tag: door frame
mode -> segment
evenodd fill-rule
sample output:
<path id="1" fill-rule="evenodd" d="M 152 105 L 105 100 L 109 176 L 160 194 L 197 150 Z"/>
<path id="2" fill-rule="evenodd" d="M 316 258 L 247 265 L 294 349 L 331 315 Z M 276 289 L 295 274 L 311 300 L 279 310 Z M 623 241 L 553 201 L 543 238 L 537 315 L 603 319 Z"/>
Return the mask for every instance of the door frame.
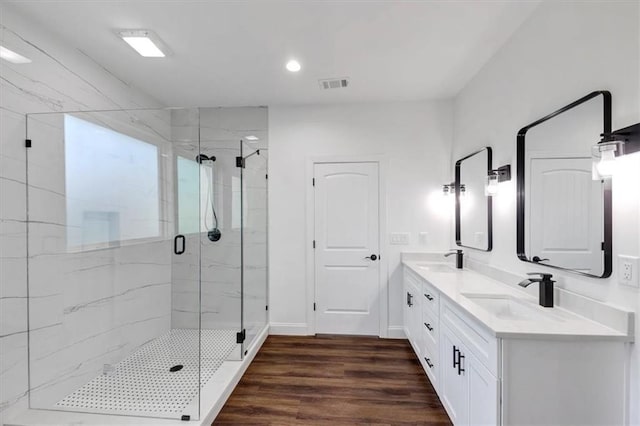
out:
<path id="1" fill-rule="evenodd" d="M 378 188 L 379 192 L 378 203 L 378 227 L 379 249 L 381 255 L 378 281 L 379 307 L 379 328 L 378 337 L 387 338 L 389 334 L 388 327 L 388 319 L 389 311 L 388 302 L 389 298 L 388 279 L 388 246 L 386 236 L 387 203 L 386 198 L 386 173 L 387 159 L 382 155 L 356 155 L 354 156 L 315 156 L 307 158 L 305 179 L 306 191 L 306 231 L 305 235 L 306 253 L 305 271 L 306 291 L 306 307 L 307 335 L 316 335 L 316 319 L 314 305 L 316 292 L 315 269 L 315 252 L 313 246 L 315 227 L 315 195 L 312 180 L 314 176 L 314 169 L 316 164 L 331 163 L 378 163 Z"/>

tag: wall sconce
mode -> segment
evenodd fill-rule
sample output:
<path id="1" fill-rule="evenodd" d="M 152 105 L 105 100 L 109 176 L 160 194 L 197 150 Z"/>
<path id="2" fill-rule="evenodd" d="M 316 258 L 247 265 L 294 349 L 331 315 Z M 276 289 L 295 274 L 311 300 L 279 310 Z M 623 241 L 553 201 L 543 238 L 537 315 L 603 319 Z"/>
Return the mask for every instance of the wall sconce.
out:
<path id="1" fill-rule="evenodd" d="M 456 186 L 455 182 L 451 182 L 453 183 L 443 185 L 443 194 L 445 197 L 451 195 L 455 195 Z M 465 184 L 460 184 L 460 195 L 463 196 L 466 194 L 466 188 Z"/>
<path id="2" fill-rule="evenodd" d="M 593 167 L 593 179 L 598 180 L 612 177 L 615 171 L 616 165 L 615 157 L 635 152 L 640 150 L 640 123 L 606 134 L 602 134 L 602 140 L 597 144 L 592 147 Z"/>
<path id="3" fill-rule="evenodd" d="M 443 185 L 443 194 L 445 197 L 450 195 L 451 194 L 455 194 L 455 182 L 451 182 L 453 183 Z"/>
<path id="4" fill-rule="evenodd" d="M 499 183 L 511 180 L 511 165 L 506 165 L 498 168 L 499 169 L 490 170 L 488 175 L 486 179 L 485 188 L 485 196 L 493 196 L 498 194 L 499 190 Z"/>

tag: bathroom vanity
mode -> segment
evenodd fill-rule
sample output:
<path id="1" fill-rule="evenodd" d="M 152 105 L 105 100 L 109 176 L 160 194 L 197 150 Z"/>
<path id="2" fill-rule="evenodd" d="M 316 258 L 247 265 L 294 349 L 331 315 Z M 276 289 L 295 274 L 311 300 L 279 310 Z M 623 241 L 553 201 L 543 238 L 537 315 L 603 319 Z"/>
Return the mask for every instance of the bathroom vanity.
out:
<path id="1" fill-rule="evenodd" d="M 405 333 L 454 425 L 625 425 L 627 361 L 627 345 L 633 338 L 633 314 L 609 307 L 601 310 L 614 320 L 604 324 L 576 314 L 561 307 L 547 308 L 539 306 L 537 299 L 518 289 L 468 269 L 458 269 L 447 263 L 431 262 L 403 256 L 405 305 L 404 309 Z"/>

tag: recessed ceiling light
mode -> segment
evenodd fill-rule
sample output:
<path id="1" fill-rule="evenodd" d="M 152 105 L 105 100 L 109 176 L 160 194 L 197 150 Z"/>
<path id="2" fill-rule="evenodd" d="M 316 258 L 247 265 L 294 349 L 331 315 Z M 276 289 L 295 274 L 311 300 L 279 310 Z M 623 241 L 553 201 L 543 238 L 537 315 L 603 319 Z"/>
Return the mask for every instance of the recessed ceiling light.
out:
<path id="1" fill-rule="evenodd" d="M 259 138 L 257 136 L 253 135 L 250 135 L 245 137 L 245 139 L 248 141 L 254 142 L 259 140 Z"/>
<path id="2" fill-rule="evenodd" d="M 32 62 L 33 61 L 19 54 L 8 49 L 3 46 L 0 46 L 0 58 L 12 63 L 17 64 L 23 64 Z"/>
<path id="3" fill-rule="evenodd" d="M 120 37 L 143 57 L 165 57 L 169 52 L 167 48 L 157 35 L 148 30 L 126 30 L 117 32 Z"/>
<path id="4" fill-rule="evenodd" d="M 301 66 L 300 64 L 297 60 L 293 59 L 289 61 L 288 61 L 286 65 L 286 69 L 291 72 L 297 72 L 301 70 Z"/>

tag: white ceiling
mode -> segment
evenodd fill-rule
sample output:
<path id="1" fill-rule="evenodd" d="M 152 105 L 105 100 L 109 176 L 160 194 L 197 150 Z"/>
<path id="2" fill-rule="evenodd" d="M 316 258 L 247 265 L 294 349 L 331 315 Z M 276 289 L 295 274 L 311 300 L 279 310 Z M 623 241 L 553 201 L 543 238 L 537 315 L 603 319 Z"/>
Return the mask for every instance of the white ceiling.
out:
<path id="1" fill-rule="evenodd" d="M 533 11 L 539 2 L 533 1 L 261 1 L 94 1 L 11 1 L 16 9 L 57 34 L 73 47 L 80 49 L 121 78 L 148 93 L 165 104 L 175 106 L 209 106 L 303 104 L 406 100 L 454 97 Z M 174 53 L 166 58 L 142 58 L 115 35 L 114 29 L 151 29 L 159 35 Z M 320 91 L 317 79 L 348 76 L 352 82 L 347 89 Z M 303 70 L 295 75 L 284 70 L 285 61 L 294 57 L 301 62 Z"/>

